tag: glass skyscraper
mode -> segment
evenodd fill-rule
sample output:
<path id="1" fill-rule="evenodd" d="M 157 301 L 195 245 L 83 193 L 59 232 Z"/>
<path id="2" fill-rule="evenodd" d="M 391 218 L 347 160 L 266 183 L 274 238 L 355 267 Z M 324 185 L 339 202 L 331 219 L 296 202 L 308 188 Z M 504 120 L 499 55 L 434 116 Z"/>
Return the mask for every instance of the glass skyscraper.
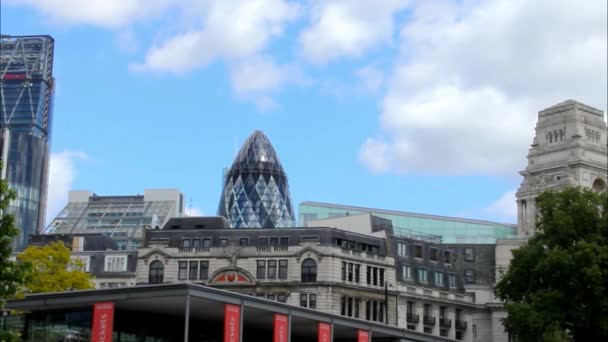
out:
<path id="1" fill-rule="evenodd" d="M 8 211 L 15 217 L 15 226 L 21 231 L 14 243 L 14 248 L 18 250 L 23 249 L 27 243 L 28 235 L 38 233 L 44 227 L 47 192 L 49 157 L 49 146 L 52 116 L 52 109 L 54 82 L 52 71 L 53 63 L 54 41 L 50 36 L 11 36 L 1 35 L 0 41 L 0 152 L 2 163 L 1 177 L 8 180 L 10 188 L 16 190 L 17 198 L 10 204 Z"/>
<path id="2" fill-rule="evenodd" d="M 287 177 L 276 153 L 268 138 L 260 131 L 255 131 L 245 142 L 239 151 L 231 167 L 224 175 L 224 185 L 219 207 L 218 214 L 227 218 L 233 228 L 275 228 L 292 227 L 294 223 L 294 215 L 291 203 Z"/>

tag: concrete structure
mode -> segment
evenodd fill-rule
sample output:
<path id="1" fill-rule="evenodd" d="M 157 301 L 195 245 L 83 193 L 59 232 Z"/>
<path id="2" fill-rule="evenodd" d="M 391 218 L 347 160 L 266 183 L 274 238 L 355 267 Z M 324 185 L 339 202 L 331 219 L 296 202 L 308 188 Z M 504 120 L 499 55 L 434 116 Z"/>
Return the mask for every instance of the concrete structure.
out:
<path id="1" fill-rule="evenodd" d="M 145 189 L 143 195 L 114 196 L 99 196 L 92 192 L 82 190 L 70 191 L 67 205 L 47 227 L 46 232 L 58 234 L 75 234 L 100 233 L 114 238 L 120 250 L 135 250 L 140 247 L 145 229 L 157 229 L 163 226 L 170 218 L 182 216 L 184 212 L 183 194 L 176 189 Z"/>
<path id="2" fill-rule="evenodd" d="M 54 39 L 49 36 L 14 36 L 0 35 L 0 158 L 2 166 L 0 177 L 7 180 L 10 188 L 16 191 L 16 199 L 10 202 L 7 212 L 13 215 L 16 227 L 21 231 L 12 244 L 15 250 L 22 250 L 26 245 L 29 234 L 38 234 L 44 227 L 47 195 L 48 174 L 54 87 L 53 69 L 54 51 Z"/>
<path id="3" fill-rule="evenodd" d="M 522 237 L 527 237 L 534 234 L 537 214 L 536 197 L 542 192 L 548 190 L 559 190 L 569 186 L 581 186 L 593 189 L 597 191 L 605 191 L 608 178 L 608 163 L 607 130 L 603 112 L 599 110 L 573 100 L 567 100 L 539 112 L 536 128 L 536 134 L 528 154 L 528 167 L 520 173 L 524 178 L 522 183 L 516 194 L 518 210 L 518 234 Z"/>

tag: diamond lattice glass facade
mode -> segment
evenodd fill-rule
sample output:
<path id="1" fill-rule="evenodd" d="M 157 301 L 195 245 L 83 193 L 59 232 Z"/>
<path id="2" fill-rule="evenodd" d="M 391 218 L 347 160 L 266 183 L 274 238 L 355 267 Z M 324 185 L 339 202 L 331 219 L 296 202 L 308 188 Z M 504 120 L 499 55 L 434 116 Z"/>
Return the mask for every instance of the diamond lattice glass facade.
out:
<path id="1" fill-rule="evenodd" d="M 294 223 L 294 216 L 289 193 L 288 180 L 277 155 L 268 138 L 261 131 L 255 131 L 246 141 L 238 153 L 230 169 L 225 173 L 223 191 L 221 196 L 218 214 L 227 218 L 233 228 L 273 228 L 292 227 Z"/>
<path id="2" fill-rule="evenodd" d="M 14 248 L 18 250 L 23 249 L 27 243 L 28 235 L 38 233 L 44 227 L 48 176 L 50 130 L 51 126 L 53 90 L 54 81 L 52 73 L 54 42 L 50 36 L 1 36 L 0 41 L 0 151 L 3 168 L 0 176 L 8 180 L 10 188 L 14 189 L 18 197 L 10 203 L 8 210 L 14 217 L 16 226 L 21 232 L 14 242 Z"/>

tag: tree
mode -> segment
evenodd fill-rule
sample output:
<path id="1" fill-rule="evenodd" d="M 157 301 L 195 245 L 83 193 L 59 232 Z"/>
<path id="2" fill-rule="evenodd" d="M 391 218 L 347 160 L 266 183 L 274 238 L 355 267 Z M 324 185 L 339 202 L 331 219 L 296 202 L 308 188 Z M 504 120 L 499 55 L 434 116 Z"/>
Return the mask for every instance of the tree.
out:
<path id="1" fill-rule="evenodd" d="M 568 188 L 560 192 L 544 192 L 538 198 L 539 218 L 537 224 L 537 233 L 518 249 L 513 251 L 513 257 L 510 267 L 497 284 L 495 290 L 498 297 L 504 301 L 508 316 L 504 323 L 507 331 L 515 336 L 518 341 L 560 341 L 572 339 L 576 341 L 597 341 L 608 340 L 608 235 L 608 192 L 596 193 L 588 189 L 576 188 Z"/>
<path id="2" fill-rule="evenodd" d="M 24 252 L 17 256 L 17 261 L 32 265 L 28 269 L 23 286 L 26 293 L 37 293 L 58 292 L 93 288 L 92 280 L 89 274 L 82 271 L 84 265 L 78 260 L 71 260 L 70 251 L 61 240 L 44 246 L 31 246 L 26 248 Z"/>

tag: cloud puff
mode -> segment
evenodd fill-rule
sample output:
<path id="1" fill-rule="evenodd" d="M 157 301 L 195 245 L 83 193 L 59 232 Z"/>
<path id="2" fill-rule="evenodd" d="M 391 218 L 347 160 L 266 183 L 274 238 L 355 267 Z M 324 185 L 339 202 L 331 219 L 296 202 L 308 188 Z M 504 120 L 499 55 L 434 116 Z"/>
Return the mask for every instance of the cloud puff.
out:
<path id="1" fill-rule="evenodd" d="M 517 210 L 515 190 L 512 190 L 505 193 L 499 198 L 494 201 L 486 208 L 484 210 L 486 213 L 493 216 L 493 220 L 497 220 L 501 222 L 507 222 L 516 223 L 517 219 Z"/>
<path id="2" fill-rule="evenodd" d="M 602 1 L 586 2 L 582 5 L 566 1 L 493 0 L 482 2 L 419 2 L 401 32 L 402 42 L 401 55 L 396 62 L 381 105 L 380 132 L 361 146 L 360 161 L 376 172 L 381 164 L 386 171 L 414 173 L 457 174 L 511 174 L 525 166 L 525 155 L 533 135 L 537 111 L 569 98 L 573 98 L 601 108 L 606 107 L 606 3 Z M 380 155 L 369 150 L 383 146 Z"/>
<path id="3" fill-rule="evenodd" d="M 204 215 L 203 211 L 199 208 L 195 207 L 188 207 L 190 208 L 185 208 L 185 215 L 188 216 L 197 217 L 204 216 Z"/>
<path id="4" fill-rule="evenodd" d="M 313 1 L 310 18 L 310 26 L 300 33 L 299 41 L 303 55 L 310 61 L 316 63 L 325 63 L 341 57 L 354 57 L 362 55 L 366 50 L 382 45 L 391 45 L 393 38 L 393 17 L 396 11 L 405 7 L 406 1 L 398 0 L 378 0 L 374 1 L 360 0 L 341 1 L 337 0 Z"/>
<path id="5" fill-rule="evenodd" d="M 66 151 L 61 152 L 52 153 L 50 157 L 48 195 L 47 200 L 46 223 L 48 225 L 66 205 L 68 200 L 68 193 L 71 189 L 77 175 L 76 162 L 80 160 L 84 160 L 88 158 L 86 154 L 82 152 Z"/>

